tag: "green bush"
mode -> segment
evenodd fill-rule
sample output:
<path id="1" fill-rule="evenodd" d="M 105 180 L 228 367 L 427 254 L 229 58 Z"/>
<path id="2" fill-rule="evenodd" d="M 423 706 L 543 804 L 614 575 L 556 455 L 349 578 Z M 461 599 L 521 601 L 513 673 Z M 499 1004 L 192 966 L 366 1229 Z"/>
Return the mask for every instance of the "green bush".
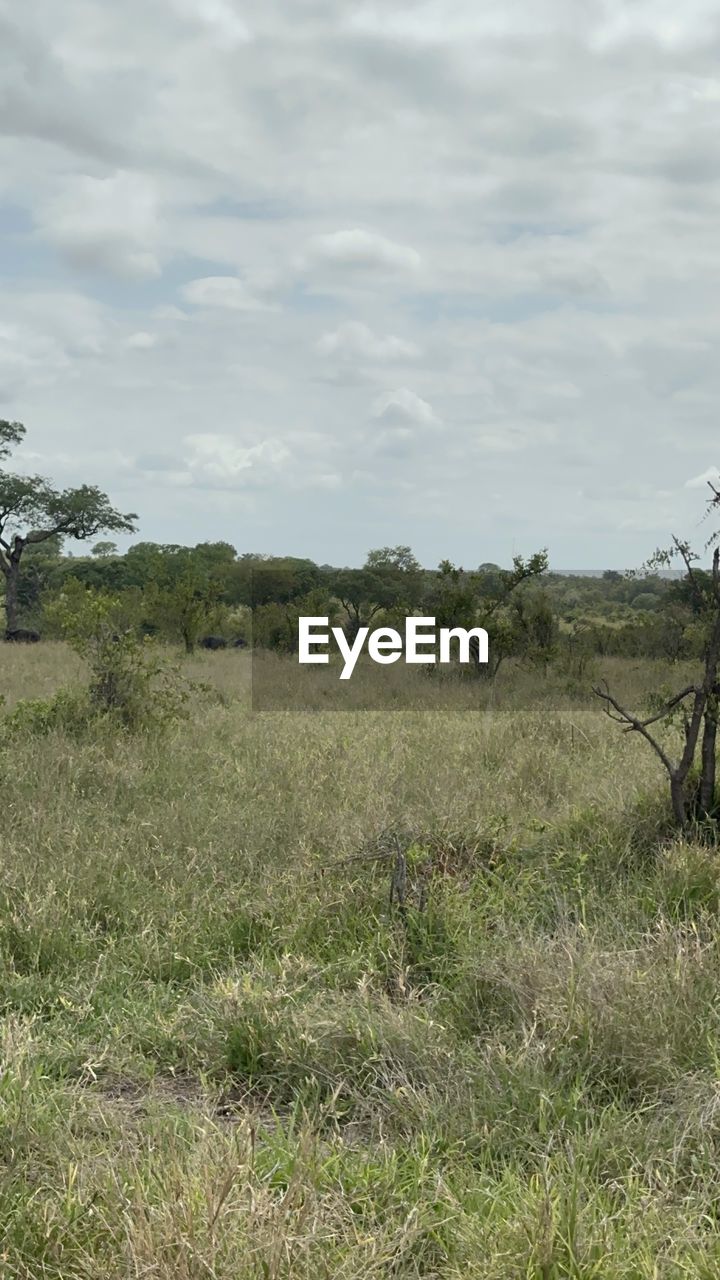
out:
<path id="1" fill-rule="evenodd" d="M 79 733 L 86 729 L 97 714 L 90 701 L 86 690 L 60 689 L 52 697 L 45 699 L 31 699 L 20 701 L 11 713 L 5 717 L 2 727 L 5 735 L 27 734 L 41 736 L 57 731 Z"/>
<path id="2" fill-rule="evenodd" d="M 178 718 L 185 708 L 194 685 L 181 677 L 176 666 L 168 662 L 152 636 L 141 635 L 136 625 L 128 625 L 126 603 L 122 597 L 84 588 L 81 584 L 68 583 L 66 589 L 48 612 L 69 644 L 89 665 L 91 677 L 86 699 L 96 714 L 108 715 L 130 730 L 161 726 Z"/>

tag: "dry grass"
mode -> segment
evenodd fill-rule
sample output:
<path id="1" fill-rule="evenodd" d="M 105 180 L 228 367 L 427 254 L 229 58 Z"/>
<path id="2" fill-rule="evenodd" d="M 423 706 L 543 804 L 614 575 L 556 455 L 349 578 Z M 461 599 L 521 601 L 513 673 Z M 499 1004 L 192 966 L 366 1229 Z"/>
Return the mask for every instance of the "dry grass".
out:
<path id="1" fill-rule="evenodd" d="M 577 683 L 508 670 L 493 691 L 478 686 L 475 714 L 453 686 L 421 688 L 409 710 L 251 712 L 249 655 L 231 652 L 199 657 L 189 668 L 216 687 L 170 735 L 24 734 L 3 745 L 1 916 L 2 1008 L 0 1274 L 20 1280 L 141 1277 L 230 1280 L 381 1277 L 666 1280 L 719 1275 L 719 872 L 715 850 L 665 839 L 665 800 L 656 763 L 639 742 L 618 732 Z M 81 678 L 78 665 L 61 645 L 4 649 L 0 689 L 10 706 Z M 637 701 L 671 674 L 651 664 L 613 662 L 607 670 L 623 698 Z M 405 911 L 388 904 L 393 849 L 406 850 L 408 893 Z"/>

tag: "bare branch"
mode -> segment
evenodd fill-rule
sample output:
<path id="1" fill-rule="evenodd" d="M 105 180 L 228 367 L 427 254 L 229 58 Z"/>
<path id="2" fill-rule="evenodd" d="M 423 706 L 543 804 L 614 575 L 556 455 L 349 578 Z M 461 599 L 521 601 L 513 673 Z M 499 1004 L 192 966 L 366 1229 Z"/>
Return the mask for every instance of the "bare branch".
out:
<path id="1" fill-rule="evenodd" d="M 692 693 L 698 693 L 699 689 L 696 685 L 690 684 L 671 699 L 667 703 L 662 710 L 653 716 L 648 718 L 641 722 L 644 728 L 666 717 L 675 706 Z"/>
<path id="2" fill-rule="evenodd" d="M 653 736 L 648 733 L 644 723 L 627 710 L 612 696 L 607 688 L 603 690 L 598 686 L 593 686 L 593 693 L 606 703 L 606 713 L 611 719 L 624 724 L 630 729 L 641 734 L 659 757 L 671 778 L 675 776 L 675 768 L 666 753 Z M 619 715 L 612 716 L 609 708 L 612 707 Z"/>
<path id="3" fill-rule="evenodd" d="M 697 601 L 702 603 L 702 590 L 692 566 L 692 561 L 689 548 L 687 544 L 680 541 L 674 534 L 672 540 L 678 553 L 681 557 L 684 563 L 688 577 Z"/>

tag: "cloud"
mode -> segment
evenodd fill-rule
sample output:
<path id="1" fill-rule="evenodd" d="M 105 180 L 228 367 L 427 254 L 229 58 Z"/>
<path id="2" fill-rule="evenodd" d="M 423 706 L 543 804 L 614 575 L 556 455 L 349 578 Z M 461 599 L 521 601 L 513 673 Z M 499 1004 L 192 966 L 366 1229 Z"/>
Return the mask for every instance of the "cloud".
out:
<path id="1" fill-rule="evenodd" d="M 430 404 L 408 388 L 401 388 L 377 398 L 372 407 L 372 415 L 375 420 L 389 426 L 412 426 L 425 428 L 439 426 L 439 421 Z"/>
<path id="2" fill-rule="evenodd" d="M 337 271 L 395 273 L 415 272 L 419 267 L 421 260 L 420 255 L 414 248 L 391 240 L 378 233 L 354 228 L 317 236 L 310 241 L 300 261 L 306 271 L 311 271 L 315 266 L 330 268 Z"/>
<path id="3" fill-rule="evenodd" d="M 250 446 L 239 445 L 230 435 L 209 433 L 189 436 L 186 440 L 187 450 L 185 462 L 189 483 L 200 488 L 235 489 L 270 483 L 275 476 L 286 468 L 291 460 L 290 449 L 279 439 L 264 439 Z"/>
<path id="4" fill-rule="evenodd" d="M 131 349 L 142 350 L 149 350 L 157 345 L 158 339 L 158 335 L 145 331 L 138 331 L 128 336 L 126 340 L 126 346 Z"/>
<path id="5" fill-rule="evenodd" d="M 223 48 L 232 50 L 251 41 L 252 35 L 246 23 L 237 13 L 229 0 L 172 0 L 172 5 L 180 15 L 201 28 Z"/>
<path id="6" fill-rule="evenodd" d="M 254 311 L 267 309 L 267 304 L 260 301 L 251 294 L 240 279 L 230 276 L 213 276 L 193 280 L 184 286 L 181 291 L 184 298 L 193 305 L 206 308 L 218 308 L 222 310 L 243 311 Z"/>
<path id="7" fill-rule="evenodd" d="M 249 8 L 234 0 L 37 1 L 0 9 L 0 393 L 8 415 L 25 419 L 33 447 L 71 482 L 102 482 L 128 509 L 141 509 L 144 535 L 168 541 L 229 535 L 238 503 L 251 512 L 254 545 L 358 562 L 365 553 L 369 509 L 385 542 L 410 542 L 427 564 L 449 557 L 507 560 L 513 549 L 549 544 L 553 563 L 633 564 L 702 515 L 704 476 L 715 449 L 720 376 L 716 281 L 720 271 L 717 50 L 720 27 L 715 0 L 574 3 L 570 0 L 455 0 L 304 0 L 300 13 L 278 0 Z M 634 529 L 618 478 L 641 477 L 647 491 Z"/>
<path id="8" fill-rule="evenodd" d="M 160 261 L 155 251 L 159 235 L 157 199 L 151 182 L 136 174 L 121 172 L 100 178 L 81 175 L 66 183 L 63 190 L 48 200 L 41 209 L 37 229 L 75 264 L 83 269 L 105 271 L 117 276 L 138 280 L 156 277 L 160 274 Z"/>
<path id="9" fill-rule="evenodd" d="M 420 353 L 418 347 L 413 343 L 392 335 L 377 335 L 364 323 L 357 321 L 346 321 L 335 330 L 323 334 L 317 344 L 317 349 L 323 356 L 332 357 L 342 362 L 363 361 L 380 364 L 399 362 L 418 359 Z"/>
<path id="10" fill-rule="evenodd" d="M 138 456 L 135 461 L 136 468 L 140 471 L 151 473 L 181 473 L 185 470 L 182 460 L 172 455 L 147 453 Z"/>
<path id="11" fill-rule="evenodd" d="M 705 489 L 709 484 L 716 485 L 720 484 L 720 470 L 715 466 L 711 466 L 707 470 L 685 482 L 685 488 L 690 489 Z"/>
<path id="12" fill-rule="evenodd" d="M 430 404 L 406 387 L 377 397 L 372 406 L 371 415 L 375 425 L 371 446 L 372 450 L 377 453 L 406 459 L 411 455 L 419 443 L 441 425 Z"/>

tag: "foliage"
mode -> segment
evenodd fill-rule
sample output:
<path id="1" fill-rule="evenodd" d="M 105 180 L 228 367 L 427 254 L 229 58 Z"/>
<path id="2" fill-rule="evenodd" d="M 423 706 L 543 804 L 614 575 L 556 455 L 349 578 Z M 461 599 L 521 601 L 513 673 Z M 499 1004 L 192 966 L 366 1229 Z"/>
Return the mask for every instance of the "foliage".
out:
<path id="1" fill-rule="evenodd" d="M 43 736 L 52 733 L 60 733 L 73 737 L 84 733 L 97 719 L 97 711 L 90 701 L 86 690 L 81 688 L 62 688 L 47 699 L 21 699 L 11 712 L 2 719 L 2 732 L 10 740 L 20 738 L 24 735 Z"/>
<path id="2" fill-rule="evenodd" d="M 533 665 L 541 665 L 545 667 L 556 656 L 559 634 L 558 621 L 547 594 L 539 589 L 531 591 L 518 591 L 512 596 L 511 606 L 514 617 L 514 631 L 516 639 L 515 650 L 518 655 Z"/>
<path id="3" fill-rule="evenodd" d="M 122 514 L 113 508 L 107 496 L 98 487 L 86 485 L 59 491 L 41 476 L 20 476 L 0 470 L 0 570 L 5 579 L 7 628 L 13 631 L 17 626 L 18 597 L 21 561 L 26 548 L 62 538 L 81 540 L 91 538 L 101 531 L 114 532 L 130 532 L 134 530 L 136 517 L 134 513 Z M 26 433 L 23 424 L 0 421 L 0 460 L 6 457 L 12 447 L 22 442 Z"/>
<path id="4" fill-rule="evenodd" d="M 643 591 L 634 596 L 630 603 L 633 609 L 645 611 L 650 610 L 654 610 L 659 604 L 661 599 L 655 592 Z"/>
<path id="5" fill-rule="evenodd" d="M 476 625 L 477 617 L 477 579 L 446 559 L 442 561 L 425 594 L 424 606 L 430 616 L 434 616 L 438 627 L 463 627 L 467 629 Z"/>
<path id="6" fill-rule="evenodd" d="M 274 650 L 280 653 L 294 653 L 297 649 L 299 629 L 299 617 L 304 616 L 317 616 L 328 617 L 330 626 L 337 625 L 339 608 L 323 588 L 317 588 L 304 596 L 287 603 L 271 602 L 254 608 L 252 620 L 252 641 L 254 647 Z"/>
<path id="7" fill-rule="evenodd" d="M 222 627 L 226 612 L 221 600 L 222 588 L 219 582 L 201 575 L 196 564 L 185 554 L 178 552 L 171 562 L 165 565 L 163 575 L 159 581 L 153 581 L 146 590 L 146 618 L 161 634 L 170 639 L 181 640 L 187 653 L 192 653 L 203 635 Z"/>
<path id="8" fill-rule="evenodd" d="M 542 577 L 547 571 L 547 553 L 543 550 L 527 558 L 516 556 L 509 571 L 485 563 L 476 573 L 467 573 L 447 560 L 442 561 L 426 596 L 426 607 L 440 626 L 469 628 L 480 625 L 488 632 L 489 664 L 474 669 L 477 675 L 486 678 L 495 678 L 503 662 L 510 657 L 523 655 L 535 660 L 542 650 L 546 660 L 550 658 L 556 627 L 551 607 L 546 597 L 519 599 L 516 594 L 521 587 Z"/>
<path id="9" fill-rule="evenodd" d="M 185 711 L 191 689 L 149 636 L 141 637 L 129 618 L 127 598 L 91 591 L 75 583 L 68 583 L 66 589 L 47 610 L 49 619 L 54 622 L 70 645 L 88 664 L 90 669 L 89 704 L 95 713 L 117 719 L 126 729 L 158 728 L 171 722 Z"/>
<path id="10" fill-rule="evenodd" d="M 625 731 L 639 733 L 660 761 L 668 776 L 672 809 L 676 824 L 682 830 L 699 822 L 715 839 L 720 810 L 717 794 L 717 734 L 720 717 L 720 548 L 718 535 L 709 539 L 715 546 L 709 579 L 697 579 L 695 566 L 698 556 L 687 542 L 673 536 L 671 548 L 657 550 L 650 563 L 654 566 L 669 564 L 675 556 L 682 559 L 703 625 L 702 667 L 682 689 L 668 697 L 648 716 L 640 716 L 619 702 L 607 685 L 597 686 L 594 691 L 604 703 L 607 714 L 623 726 Z M 681 750 L 673 755 L 658 735 L 657 726 L 667 724 L 678 715 L 682 716 L 684 739 Z M 713 497 L 708 505 L 710 510 L 720 504 L 720 494 L 712 485 Z"/>
<path id="11" fill-rule="evenodd" d="M 408 546 L 380 548 L 369 552 L 364 565 L 361 569 L 332 570 L 325 575 L 324 582 L 330 593 L 338 599 L 346 614 L 345 629 L 350 639 L 354 639 L 360 629 L 371 624 L 382 612 L 390 621 L 413 613 L 418 605 L 423 594 L 423 577 L 421 568 Z"/>

